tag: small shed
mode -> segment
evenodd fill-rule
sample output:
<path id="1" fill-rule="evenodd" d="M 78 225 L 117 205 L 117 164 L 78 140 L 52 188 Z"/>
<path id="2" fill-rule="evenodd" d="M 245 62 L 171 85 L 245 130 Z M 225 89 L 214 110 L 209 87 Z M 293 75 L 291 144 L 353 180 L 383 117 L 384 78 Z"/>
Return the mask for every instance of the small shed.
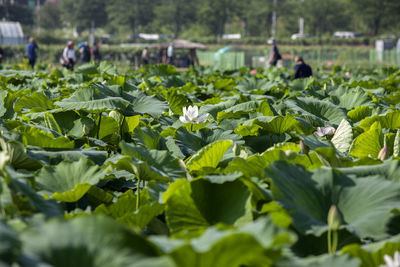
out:
<path id="1" fill-rule="evenodd" d="M 25 41 L 23 31 L 21 26 L 19 22 L 10 22 L 0 21 L 0 44 L 3 45 L 23 45 Z"/>

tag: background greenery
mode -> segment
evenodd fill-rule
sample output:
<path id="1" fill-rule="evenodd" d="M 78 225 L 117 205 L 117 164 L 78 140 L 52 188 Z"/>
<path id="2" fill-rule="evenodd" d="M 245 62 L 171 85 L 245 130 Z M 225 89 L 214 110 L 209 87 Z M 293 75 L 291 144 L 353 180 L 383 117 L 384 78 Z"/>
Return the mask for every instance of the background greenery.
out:
<path id="1" fill-rule="evenodd" d="M 66 34 L 54 30 L 75 28 L 78 34 L 87 34 L 93 21 L 96 29 L 101 28 L 102 32 L 111 33 L 117 37 L 117 41 L 125 41 L 134 39 L 139 32 L 167 34 L 177 38 L 185 38 L 210 43 L 218 41 L 222 34 L 231 33 L 240 33 L 247 38 L 240 42 L 249 43 L 264 43 L 271 35 L 272 14 L 274 9 L 274 0 L 251 0 L 247 1 L 233 0 L 119 0 L 112 1 L 102 0 L 61 0 L 57 3 L 41 0 L 40 8 L 31 5 L 38 1 L 15 0 L 13 5 L 1 4 L 0 9 L 0 17 L 22 23 L 27 33 L 38 35 L 35 30 L 40 27 L 48 42 L 58 42 L 65 41 L 53 37 L 71 38 L 72 29 Z M 298 32 L 298 17 L 305 17 L 305 32 L 314 35 L 316 40 L 299 41 L 304 44 L 322 42 L 328 43 L 344 42 L 331 39 L 333 32 L 341 30 L 355 31 L 362 33 L 367 37 L 350 41 L 349 44 L 370 44 L 370 37 L 378 36 L 382 34 L 400 34 L 400 2 L 396 0 L 306 0 L 302 1 L 294 0 L 276 0 L 277 22 L 277 37 L 288 43 L 291 34 Z"/>

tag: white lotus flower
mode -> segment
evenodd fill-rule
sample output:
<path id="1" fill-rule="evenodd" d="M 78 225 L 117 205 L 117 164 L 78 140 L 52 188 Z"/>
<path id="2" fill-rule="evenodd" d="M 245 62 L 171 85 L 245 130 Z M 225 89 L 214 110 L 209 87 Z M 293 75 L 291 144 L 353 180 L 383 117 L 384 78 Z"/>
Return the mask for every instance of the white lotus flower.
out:
<path id="1" fill-rule="evenodd" d="M 385 265 L 381 265 L 378 267 L 400 267 L 400 255 L 399 251 L 396 251 L 394 254 L 393 258 L 388 255 L 384 255 L 384 259 L 386 264 Z"/>
<path id="2" fill-rule="evenodd" d="M 181 117 L 179 118 L 182 123 L 194 123 L 196 124 L 206 122 L 207 118 L 209 114 L 208 113 L 204 114 L 201 116 L 199 116 L 198 107 L 194 105 L 195 106 L 183 107 L 183 116 L 179 116 Z"/>
<path id="3" fill-rule="evenodd" d="M 314 134 L 319 136 L 322 137 L 328 135 L 334 135 L 335 131 L 335 128 L 331 126 L 328 126 L 324 127 L 318 127 L 316 132 L 314 132 Z"/>

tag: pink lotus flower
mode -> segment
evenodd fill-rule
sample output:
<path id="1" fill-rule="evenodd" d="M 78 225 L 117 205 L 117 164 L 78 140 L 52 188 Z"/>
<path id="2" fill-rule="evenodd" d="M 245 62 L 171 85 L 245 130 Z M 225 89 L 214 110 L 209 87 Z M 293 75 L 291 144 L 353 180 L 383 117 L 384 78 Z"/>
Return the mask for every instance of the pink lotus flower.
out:
<path id="1" fill-rule="evenodd" d="M 255 69 L 254 69 L 250 71 L 250 74 L 255 75 L 257 74 L 257 70 Z"/>
<path id="2" fill-rule="evenodd" d="M 351 77 L 352 76 L 351 73 L 347 71 L 345 74 L 346 77 Z"/>
<path id="3" fill-rule="evenodd" d="M 333 66 L 333 62 L 332 61 L 328 61 L 327 64 L 328 68 L 329 67 Z"/>
<path id="4" fill-rule="evenodd" d="M 322 137 L 328 135 L 333 135 L 335 132 L 335 128 L 331 126 L 327 126 L 323 127 L 319 127 L 318 126 L 317 131 L 314 132 L 315 135 Z"/>
<path id="5" fill-rule="evenodd" d="M 382 161 L 387 159 L 389 155 L 388 150 L 388 148 L 385 144 L 384 146 L 380 151 L 378 155 L 378 159 L 382 160 Z"/>

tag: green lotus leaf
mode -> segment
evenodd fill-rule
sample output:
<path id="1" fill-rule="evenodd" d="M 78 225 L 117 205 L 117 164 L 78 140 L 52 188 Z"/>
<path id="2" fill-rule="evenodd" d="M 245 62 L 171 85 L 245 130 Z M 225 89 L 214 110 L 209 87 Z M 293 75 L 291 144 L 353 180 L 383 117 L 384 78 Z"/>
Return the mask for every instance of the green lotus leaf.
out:
<path id="1" fill-rule="evenodd" d="M 347 153 L 349 151 L 351 144 L 353 140 L 353 135 L 352 128 L 350 124 L 350 123 L 343 119 L 336 130 L 334 135 L 331 140 L 332 144 L 334 145 L 337 150 L 343 153 Z"/>
<path id="2" fill-rule="evenodd" d="M 247 102 L 241 103 L 226 109 L 224 111 L 218 112 L 217 116 L 217 120 L 218 124 L 221 120 L 228 118 L 239 118 L 245 114 L 248 119 L 248 115 L 253 112 L 254 112 L 258 109 L 259 105 L 258 101 L 249 101 Z"/>
<path id="3" fill-rule="evenodd" d="M 138 263 L 142 260 L 158 257 L 159 253 L 156 247 L 141 236 L 117 223 L 112 219 L 103 216 L 95 215 L 91 216 L 81 216 L 68 221 L 54 220 L 42 224 L 23 233 L 22 238 L 24 244 L 23 253 L 31 256 L 44 265 L 61 266 L 127 266 Z"/>
<path id="4" fill-rule="evenodd" d="M 10 184 L 8 185 L 13 193 L 15 198 L 18 194 L 24 196 L 24 199 L 21 199 L 21 202 L 25 204 L 30 207 L 33 212 L 40 212 L 50 217 L 63 216 L 63 213 L 61 209 L 54 200 L 47 200 L 45 199 L 31 188 L 25 181 L 18 179 L 21 174 L 17 172 L 10 167 L 6 166 L 6 171 L 10 179 Z"/>
<path id="5" fill-rule="evenodd" d="M 55 106 L 51 100 L 42 92 L 35 92 L 28 96 L 23 96 L 16 101 L 15 103 L 14 110 L 19 113 L 37 112 L 41 112 L 54 109 L 56 107 Z"/>
<path id="6" fill-rule="evenodd" d="M 393 217 L 392 210 L 397 207 L 400 196 L 400 185 L 394 182 L 375 177 L 360 179 L 350 178 L 336 170 L 326 168 L 318 169 L 312 172 L 307 171 L 302 167 L 284 162 L 276 162 L 271 164 L 269 174 L 273 182 L 272 191 L 274 199 L 280 203 L 291 215 L 295 226 L 300 232 L 319 236 L 328 229 L 327 220 L 327 215 L 331 205 L 336 205 L 341 216 L 341 225 L 360 238 L 368 238 L 381 239 L 387 237 L 385 224 Z"/>
<path id="7" fill-rule="evenodd" d="M 48 133 L 38 128 L 34 127 L 25 126 L 21 126 L 16 129 L 22 136 L 22 141 L 25 146 L 29 145 L 34 146 L 45 148 L 74 148 L 74 141 L 70 141 L 67 137 L 61 136 L 55 137 L 52 133 Z"/>
<path id="8" fill-rule="evenodd" d="M 186 164 L 187 168 L 192 171 L 197 170 L 208 167 L 212 168 L 216 168 L 221 159 L 228 149 L 232 146 L 233 142 L 230 140 L 219 140 L 209 144 L 192 155 Z"/>
<path id="9" fill-rule="evenodd" d="M 139 127 L 134 130 L 132 137 L 135 143 L 143 146 L 149 149 L 160 149 L 160 145 L 161 135 L 156 131 L 148 127 Z"/>
<path id="10" fill-rule="evenodd" d="M 77 161 L 82 158 L 87 158 L 94 162 L 94 163 L 98 165 L 102 165 L 107 158 L 108 155 L 106 151 L 99 151 L 92 148 L 88 149 L 76 149 L 60 151 L 47 151 L 35 148 L 28 148 L 27 153 L 28 156 L 35 160 L 39 160 L 46 164 L 52 165 L 56 165 L 64 160 Z"/>
<path id="11" fill-rule="evenodd" d="M 287 100 L 286 103 L 290 108 L 303 116 L 307 116 L 309 117 L 318 124 L 325 124 L 326 122 L 330 123 L 339 124 L 342 119 L 347 119 L 346 112 L 341 108 L 328 101 L 324 101 L 312 98 L 299 97 L 293 100 Z"/>
<path id="12" fill-rule="evenodd" d="M 47 166 L 43 167 L 35 178 L 37 186 L 46 194 L 52 194 L 53 196 L 61 201 L 72 202 L 78 201 L 83 195 L 89 191 L 90 187 L 96 184 L 107 175 L 107 171 L 100 168 L 99 166 L 95 165 L 89 160 L 85 158 L 82 158 L 75 162 L 68 161 L 64 161 L 55 166 Z"/>
<path id="13" fill-rule="evenodd" d="M 167 101 L 168 102 L 173 113 L 177 115 L 182 115 L 183 113 L 182 109 L 192 104 L 185 95 L 181 94 L 178 90 L 172 90 L 172 88 L 168 88 L 170 89 L 163 91 L 164 94 Z"/>
<path id="14" fill-rule="evenodd" d="M 339 266 L 354 267 L 359 267 L 361 262 L 358 259 L 350 257 L 349 255 L 340 255 L 334 254 L 336 255 L 323 254 L 325 255 L 303 258 L 298 258 L 287 260 L 280 261 L 274 266 L 281 267 L 289 266 L 306 267 L 335 267 Z"/>
<path id="15" fill-rule="evenodd" d="M 368 117 L 372 115 L 372 110 L 370 107 L 366 106 L 358 106 L 348 112 L 347 115 L 351 120 L 354 123 L 356 123 L 362 120 L 367 117 Z"/>
<path id="16" fill-rule="evenodd" d="M 94 75 L 99 73 L 97 68 L 96 64 L 92 63 L 88 63 L 81 65 L 77 68 L 76 67 L 75 73 L 77 73 L 85 75 Z"/>
<path id="17" fill-rule="evenodd" d="M 219 140 L 231 140 L 238 144 L 243 144 L 241 137 L 235 134 L 230 130 L 225 130 L 221 128 L 215 128 L 211 129 L 205 128 L 195 132 L 189 132 L 183 128 L 179 128 L 175 133 L 176 144 L 178 145 L 181 151 L 185 156 L 189 156 L 195 153 L 202 148 L 207 145 Z"/>
<path id="18" fill-rule="evenodd" d="M 21 169 L 34 170 L 38 169 L 42 167 L 42 164 L 37 160 L 33 159 L 27 155 L 27 153 L 26 149 L 23 144 L 19 142 L 14 140 L 10 140 L 7 142 L 2 138 L 0 138 L 0 143 L 2 151 L 6 152 L 9 157 L 8 163 L 16 169 Z"/>
<path id="19" fill-rule="evenodd" d="M 295 237 L 291 232 L 276 227 L 269 218 L 261 218 L 242 227 L 231 230 L 221 231 L 215 227 L 211 227 L 206 230 L 202 236 L 192 239 L 190 242 L 182 240 L 168 240 L 156 237 L 151 240 L 156 243 L 173 258 L 177 266 L 188 267 L 229 266 L 252 266 L 256 267 L 267 266 L 273 266 L 276 260 L 282 257 L 282 249 L 294 241 Z"/>
<path id="20" fill-rule="evenodd" d="M 100 126 L 99 134 L 98 138 L 102 140 L 102 139 L 115 135 L 119 136 L 119 133 L 120 127 L 118 123 L 114 118 L 107 116 L 102 116 Z"/>
<path id="21" fill-rule="evenodd" d="M 385 128 L 393 130 L 400 128 L 400 111 L 396 110 L 397 111 L 390 112 L 384 115 L 378 115 L 366 118 L 361 121 L 359 126 L 365 130 L 366 132 L 375 122 L 379 122 L 383 129 L 384 128 Z"/>
<path id="22" fill-rule="evenodd" d="M 117 74 L 117 69 L 113 63 L 107 61 L 103 61 L 99 63 L 98 69 L 101 74 L 104 74 L 112 76 Z"/>
<path id="23" fill-rule="evenodd" d="M 17 233 L 10 227 L 2 221 L 0 221 L 0 260 L 1 258 L 0 264 L 0 266 L 2 262 L 6 263 L 10 265 L 17 260 L 17 259 L 20 254 L 20 250 L 22 245 Z M 5 263 L 4 266 L 8 266 Z"/>
<path id="24" fill-rule="evenodd" d="M 157 173 L 157 177 L 165 181 L 165 180 L 176 179 L 186 177 L 186 173 L 182 166 L 180 160 L 172 156 L 166 151 L 154 150 L 150 150 L 144 147 L 136 146 L 122 141 L 120 145 L 123 154 L 129 156 L 132 160 L 131 164 L 135 166 L 141 166 L 144 168 L 136 170 L 146 170 Z M 147 174 L 146 173 L 146 177 L 149 175 L 149 178 L 151 178 L 151 174 Z M 143 179 L 142 177 L 139 179 Z"/>
<path id="25" fill-rule="evenodd" d="M 112 109 L 125 110 L 130 103 L 126 100 L 120 97 L 112 97 L 106 96 L 96 92 L 96 89 L 92 87 L 83 88 L 76 91 L 68 98 L 53 103 L 65 110 L 79 110 L 81 109 L 94 112 L 98 112 L 106 110 L 114 110 Z"/>
<path id="26" fill-rule="evenodd" d="M 380 164 L 372 165 L 357 166 L 344 168 L 338 168 L 342 173 L 350 177 L 370 177 L 377 176 L 382 177 L 386 179 L 399 181 L 400 176 L 398 176 L 399 172 L 399 162 L 396 160 L 387 160 Z"/>
<path id="27" fill-rule="evenodd" d="M 203 179 L 197 179 L 190 182 L 184 179 L 179 179 L 170 185 L 167 190 L 163 195 L 163 199 L 166 204 L 166 219 L 172 235 L 191 233 L 196 235 L 204 230 L 211 225 L 219 223 L 224 223 L 230 225 L 240 225 L 252 220 L 251 206 L 250 199 L 251 195 L 248 189 L 241 181 L 237 180 L 220 184 L 215 184 Z"/>
<path id="28" fill-rule="evenodd" d="M 350 155 L 360 158 L 365 157 L 372 157 L 376 158 L 378 155 L 382 147 L 381 142 L 381 126 L 379 122 L 375 122 L 369 129 L 369 130 L 359 135 L 353 142 L 350 148 Z"/>
<path id="29" fill-rule="evenodd" d="M 395 252 L 400 250 L 400 236 L 398 235 L 384 241 L 379 242 L 361 246 L 358 244 L 352 244 L 345 247 L 341 250 L 341 253 L 350 255 L 355 258 L 361 259 L 361 267 L 371 267 L 380 266 L 386 263 L 384 259 L 384 255 L 389 255 L 392 259 Z"/>
<path id="30" fill-rule="evenodd" d="M 350 110 L 357 107 L 365 105 L 368 105 L 372 103 L 372 99 L 365 91 L 360 88 L 351 88 L 351 89 L 344 87 L 341 86 L 336 90 L 332 92 L 333 97 L 334 99 L 334 103 L 339 105 L 340 106 L 345 108 L 346 110 Z"/>
<path id="31" fill-rule="evenodd" d="M 236 129 L 235 128 L 235 133 L 242 135 L 240 136 L 258 135 L 260 130 L 264 132 L 280 135 L 286 132 L 291 132 L 289 131 L 296 130 L 302 133 L 301 123 L 295 119 L 292 115 L 289 114 L 285 116 L 263 116 L 252 119 L 246 121 Z"/>
<path id="32" fill-rule="evenodd" d="M 145 113 L 149 114 L 154 117 L 159 117 L 163 112 L 169 108 L 168 103 L 160 100 L 154 96 L 148 96 L 143 92 L 139 90 L 132 90 L 124 93 L 122 95 L 123 98 L 130 102 L 130 104 L 126 112 L 129 113 L 133 113 L 132 115 L 136 115 L 135 113 Z"/>

